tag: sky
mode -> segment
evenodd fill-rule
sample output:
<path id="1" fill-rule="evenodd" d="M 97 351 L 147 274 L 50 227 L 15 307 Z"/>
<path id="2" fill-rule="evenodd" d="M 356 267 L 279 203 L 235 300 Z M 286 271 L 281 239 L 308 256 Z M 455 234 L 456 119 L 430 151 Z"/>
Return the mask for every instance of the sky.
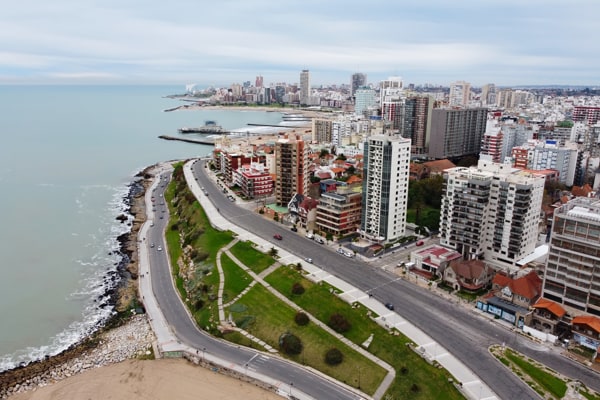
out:
<path id="1" fill-rule="evenodd" d="M 266 85 L 279 82 L 298 83 L 301 70 L 310 69 L 311 85 L 349 84 L 352 72 L 366 73 L 368 83 L 376 83 L 391 76 L 400 76 L 405 83 L 449 85 L 453 81 L 464 80 L 476 87 L 488 83 L 504 86 L 535 85 L 573 85 L 600 86 L 600 43 L 598 36 L 600 1 L 596 0 L 371 0 L 367 1 L 311 0 L 20 0 L 3 4 L 0 21 L 0 84 L 182 84 L 196 83 L 197 87 L 222 86 L 254 80 L 260 74 Z"/>

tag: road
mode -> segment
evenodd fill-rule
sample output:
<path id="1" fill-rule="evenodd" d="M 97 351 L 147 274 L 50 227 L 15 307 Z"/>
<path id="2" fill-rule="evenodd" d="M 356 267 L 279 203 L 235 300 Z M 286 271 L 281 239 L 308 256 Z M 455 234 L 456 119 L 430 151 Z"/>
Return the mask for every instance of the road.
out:
<path id="1" fill-rule="evenodd" d="M 164 232 L 168 219 L 168 208 L 164 201 L 164 192 L 169 180 L 169 175 L 165 173 L 161 178 L 160 183 L 153 192 L 154 213 L 153 224 L 149 230 L 145 241 L 154 247 L 149 247 L 149 261 L 153 293 L 171 329 L 179 341 L 197 349 L 204 355 L 209 354 L 213 357 L 226 361 L 232 365 L 236 364 L 246 371 L 250 370 L 259 374 L 272 378 L 274 382 L 281 382 L 316 399 L 348 400 L 363 398 L 355 393 L 335 384 L 319 375 L 310 372 L 302 367 L 279 358 L 247 348 L 238 346 L 215 338 L 198 329 L 180 299 L 174 287 L 167 258 L 168 254 L 164 239 Z"/>
<path id="2" fill-rule="evenodd" d="M 425 332 L 469 367 L 503 399 L 539 399 L 536 394 L 489 354 L 488 349 L 490 345 L 504 343 L 528 356 L 573 379 L 578 379 L 593 390 L 600 391 L 600 380 L 598 374 L 562 356 L 549 347 L 537 344 L 505 328 L 430 292 L 401 279 L 394 274 L 355 259 L 350 259 L 338 254 L 329 247 L 318 244 L 291 231 L 281 224 L 266 220 L 256 213 L 241 208 L 230 202 L 208 176 L 208 171 L 203 162 L 195 162 L 193 169 L 195 177 L 208 193 L 214 204 L 218 204 L 221 214 L 233 223 L 303 258 L 310 256 L 315 264 L 363 291 L 368 291 L 383 303 L 392 302 L 400 315 Z M 275 233 L 282 235 L 283 241 L 272 238 Z"/>

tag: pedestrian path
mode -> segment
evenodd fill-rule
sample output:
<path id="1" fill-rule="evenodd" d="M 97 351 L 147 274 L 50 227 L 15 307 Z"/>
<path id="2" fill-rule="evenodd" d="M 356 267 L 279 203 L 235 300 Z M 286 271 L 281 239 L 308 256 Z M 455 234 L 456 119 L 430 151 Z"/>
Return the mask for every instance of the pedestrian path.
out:
<path id="1" fill-rule="evenodd" d="M 415 343 L 416 350 L 428 361 L 436 361 L 452 374 L 458 383 L 458 388 L 468 399 L 491 400 L 499 399 L 497 395 L 470 369 L 424 332 L 411 324 L 395 312 L 390 311 L 381 303 L 355 287 L 312 264 L 303 263 L 308 277 L 315 280 L 315 282 L 324 281 L 339 290 L 338 296 L 350 303 L 358 302 L 378 315 L 376 321 L 381 325 L 389 329 L 396 329 Z M 191 167 L 194 161 L 189 161 L 184 166 L 184 175 L 190 189 L 205 210 L 215 228 L 234 232 L 240 240 L 249 240 L 255 243 L 259 250 L 266 252 L 273 247 L 277 248 L 280 262 L 285 265 L 303 262 L 302 258 L 295 255 L 283 248 L 279 248 L 275 245 L 229 222 L 219 215 L 216 207 L 208 196 L 204 195 L 192 172 Z"/>

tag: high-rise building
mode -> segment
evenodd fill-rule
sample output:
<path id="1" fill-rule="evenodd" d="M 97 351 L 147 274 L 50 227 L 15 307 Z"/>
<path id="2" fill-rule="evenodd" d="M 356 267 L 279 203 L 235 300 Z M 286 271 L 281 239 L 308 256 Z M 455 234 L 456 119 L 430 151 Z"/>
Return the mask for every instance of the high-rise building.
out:
<path id="1" fill-rule="evenodd" d="M 333 121 L 328 119 L 312 118 L 312 141 L 316 143 L 332 143 L 332 131 Z"/>
<path id="2" fill-rule="evenodd" d="M 482 259 L 497 270 L 512 272 L 518 269 L 517 262 L 534 252 L 537 239 L 545 179 L 543 175 L 517 169 L 508 164 L 499 164 L 481 159 L 476 167 L 455 167 L 445 171 L 440 224 L 440 244 L 458 250 L 466 259 Z"/>
<path id="3" fill-rule="evenodd" d="M 335 236 L 346 235 L 351 233 L 355 233 L 360 226 L 361 216 L 361 204 L 362 194 L 360 190 L 353 190 L 354 188 L 350 186 L 340 186 L 333 192 L 325 192 L 321 194 L 317 208 L 316 224 L 320 230 L 333 234 Z"/>
<path id="4" fill-rule="evenodd" d="M 418 96 L 409 96 L 404 101 L 404 105 L 403 120 L 400 129 L 400 135 L 411 140 L 411 154 L 414 156 L 426 156 L 428 152 L 431 130 L 431 123 L 433 107 L 433 100 L 430 96 L 424 95 Z"/>
<path id="5" fill-rule="evenodd" d="M 431 123 L 431 136 L 429 144 L 429 156 L 436 159 L 459 157 L 467 155 L 477 155 L 480 151 L 483 135 L 485 131 L 487 122 L 487 108 L 465 108 L 463 109 L 433 109 Z"/>
<path id="6" fill-rule="evenodd" d="M 593 198 L 577 197 L 555 210 L 548 256 L 544 275 L 543 296 L 573 309 L 600 316 L 600 270 L 598 266 L 600 261 L 600 200 Z"/>
<path id="7" fill-rule="evenodd" d="M 595 125 L 600 119 L 600 107 L 590 106 L 575 106 L 573 110 L 573 121 L 577 121 L 586 122 L 590 125 Z"/>
<path id="8" fill-rule="evenodd" d="M 493 106 L 496 105 L 496 88 L 494 84 L 490 83 L 482 86 L 481 96 L 480 98 L 482 106 L 491 105 Z"/>
<path id="9" fill-rule="evenodd" d="M 310 101 L 310 75 L 309 70 L 306 69 L 301 71 L 300 78 L 300 105 L 309 105 Z"/>
<path id="10" fill-rule="evenodd" d="M 354 73 L 351 78 L 351 96 L 354 96 L 357 89 L 359 88 L 367 85 L 367 75 L 363 73 Z"/>
<path id="11" fill-rule="evenodd" d="M 259 75 L 259 76 L 256 77 L 255 83 L 255 87 L 259 88 L 263 87 L 263 77 Z"/>
<path id="12" fill-rule="evenodd" d="M 363 187 L 362 208 L 360 233 L 363 238 L 381 243 L 386 243 L 404 236 L 406 225 L 406 217 L 410 156 L 410 140 L 394 135 L 375 135 L 370 137 L 364 142 Z"/>
<path id="13" fill-rule="evenodd" d="M 570 143 L 564 146 L 559 145 L 553 141 L 541 141 L 531 140 L 527 144 L 513 148 L 512 150 L 515 167 L 520 167 L 532 170 L 545 170 L 552 169 L 558 171 L 559 181 L 568 186 L 573 186 L 578 159 L 578 152 L 577 145 Z"/>
<path id="14" fill-rule="evenodd" d="M 468 105 L 470 98 L 471 87 L 470 83 L 463 81 L 457 81 L 450 84 L 449 103 L 450 106 L 460 106 L 465 107 Z"/>
<path id="15" fill-rule="evenodd" d="M 376 109 L 376 95 L 375 90 L 365 87 L 357 89 L 355 96 L 355 115 L 363 115 L 368 114 Z"/>
<path id="16" fill-rule="evenodd" d="M 394 76 L 380 82 L 379 88 L 380 90 L 380 96 L 379 103 L 382 104 L 387 101 L 396 101 L 403 96 L 403 83 L 402 78 L 398 76 Z"/>
<path id="17" fill-rule="evenodd" d="M 276 203 L 280 206 L 287 206 L 291 199 L 296 193 L 304 195 L 308 193 L 309 176 L 308 165 L 308 148 L 303 140 L 298 136 L 290 136 L 279 139 L 275 144 L 275 171 L 276 175 L 275 190 Z"/>

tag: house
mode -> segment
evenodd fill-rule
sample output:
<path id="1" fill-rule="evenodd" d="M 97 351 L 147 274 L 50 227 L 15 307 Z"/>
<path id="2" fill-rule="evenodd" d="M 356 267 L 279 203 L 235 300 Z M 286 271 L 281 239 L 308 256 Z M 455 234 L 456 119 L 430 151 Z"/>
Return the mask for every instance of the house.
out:
<path id="1" fill-rule="evenodd" d="M 454 250 L 438 245 L 431 245 L 411 252 L 410 257 L 415 269 L 422 271 L 433 276 L 437 275 L 437 276 L 442 277 L 445 270 L 452 260 L 456 260 L 461 258 L 461 254 Z"/>
<path id="2" fill-rule="evenodd" d="M 530 326 L 540 331 L 554 335 L 559 337 L 570 330 L 569 322 L 567 320 L 566 310 L 558 303 L 548 299 L 540 297 L 533 306 L 533 313 Z"/>
<path id="3" fill-rule="evenodd" d="M 443 175 L 444 170 L 456 167 L 456 165 L 447 159 L 440 159 L 442 160 L 429 161 L 422 164 L 427 168 L 429 175 L 428 177 L 439 175 Z"/>
<path id="4" fill-rule="evenodd" d="M 505 274 L 501 273 L 496 274 L 492 281 L 492 292 L 477 301 L 477 308 L 482 310 L 521 328 L 525 325 L 531 325 L 533 314 L 529 307 L 536 303 L 542 292 L 542 281 L 535 271 L 530 269 L 524 269 L 519 277 L 514 278 Z"/>
<path id="5" fill-rule="evenodd" d="M 491 268 L 482 261 L 477 259 L 468 260 L 454 259 L 444 271 L 443 274 L 443 281 L 447 284 L 451 286 L 456 290 L 464 290 L 472 292 L 476 292 L 488 286 L 494 274 L 493 269 Z"/>
<path id="6" fill-rule="evenodd" d="M 573 340 L 580 345 L 591 349 L 597 351 L 600 346 L 600 318 L 594 316 L 584 315 L 573 318 L 572 323 Z"/>

